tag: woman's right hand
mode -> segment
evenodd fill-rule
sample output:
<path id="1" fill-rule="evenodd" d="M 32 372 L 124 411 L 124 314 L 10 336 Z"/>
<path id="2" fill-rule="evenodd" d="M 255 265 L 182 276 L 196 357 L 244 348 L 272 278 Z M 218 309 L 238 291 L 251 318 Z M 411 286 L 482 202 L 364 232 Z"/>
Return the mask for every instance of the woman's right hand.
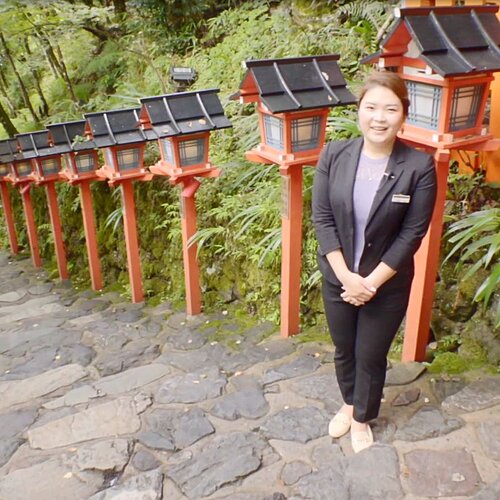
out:
<path id="1" fill-rule="evenodd" d="M 358 306 L 366 303 L 374 296 L 377 290 L 374 286 L 370 284 L 366 278 L 364 278 L 358 274 L 349 271 L 340 277 L 339 278 L 342 284 L 342 287 L 344 291 L 341 295 L 344 301 Z"/>

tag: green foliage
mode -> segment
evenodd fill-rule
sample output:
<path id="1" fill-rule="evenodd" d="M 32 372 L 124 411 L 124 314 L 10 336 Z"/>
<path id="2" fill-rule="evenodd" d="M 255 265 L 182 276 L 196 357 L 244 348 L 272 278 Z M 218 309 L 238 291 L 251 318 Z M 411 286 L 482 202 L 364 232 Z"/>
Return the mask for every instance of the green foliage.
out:
<path id="1" fill-rule="evenodd" d="M 462 279 L 467 280 L 481 268 L 490 269 L 490 273 L 477 290 L 473 300 L 482 303 L 485 309 L 488 305 L 493 295 L 499 289 L 500 279 L 500 263 L 498 262 L 500 254 L 500 208 L 496 207 L 472 213 L 462 219 L 452 223 L 445 236 L 449 242 L 454 245 L 446 257 L 443 263 L 445 263 L 460 251 L 457 267 L 469 262 L 471 266 Z M 496 314 L 496 327 L 500 326 L 500 302 Z"/>

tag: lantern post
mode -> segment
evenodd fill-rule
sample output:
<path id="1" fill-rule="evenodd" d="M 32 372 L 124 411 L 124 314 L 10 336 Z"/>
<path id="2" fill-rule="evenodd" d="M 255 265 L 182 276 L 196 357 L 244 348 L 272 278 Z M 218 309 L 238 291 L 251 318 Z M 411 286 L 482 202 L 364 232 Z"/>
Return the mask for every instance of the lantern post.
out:
<path id="1" fill-rule="evenodd" d="M 61 159 L 60 155 L 54 152 L 50 146 L 48 132 L 47 130 L 36 132 L 16 135 L 21 150 L 25 159 L 31 160 L 33 166 L 33 170 L 30 176 L 36 185 L 43 185 L 45 189 L 53 235 L 56 258 L 59 275 L 61 280 L 68 279 L 69 275 L 67 267 L 67 262 L 63 239 L 61 222 L 57 200 L 57 195 L 55 187 L 55 182 L 59 180 L 59 172 L 61 168 Z"/>
<path id="2" fill-rule="evenodd" d="M 158 139 L 161 159 L 158 163 L 150 167 L 150 171 L 157 175 L 168 176 L 171 184 L 181 186 L 180 196 L 183 252 L 187 314 L 194 315 L 201 313 L 201 299 L 199 269 L 196 255 L 197 249 L 195 244 L 190 244 L 190 240 L 196 233 L 196 217 L 195 194 L 200 185 L 197 178 L 217 177 L 220 172 L 209 160 L 209 137 L 212 130 L 231 127 L 230 121 L 225 117 L 223 109 L 217 95 L 218 89 L 205 90 L 150 97 L 139 99 L 142 105 L 140 117 L 141 123 L 145 130 L 155 133 Z"/>
<path id="3" fill-rule="evenodd" d="M 39 245 L 30 191 L 33 180 L 32 176 L 33 168 L 31 160 L 25 158 L 23 153 L 19 151 L 19 145 L 17 139 L 15 143 L 17 151 L 13 154 L 13 158 L 10 164 L 10 174 L 7 175 L 6 180 L 10 182 L 19 189 L 21 196 L 26 223 L 28 237 L 33 265 L 37 268 L 42 266 L 42 261 L 40 256 Z"/>
<path id="4" fill-rule="evenodd" d="M 86 129 L 87 136 L 92 138 L 98 148 L 103 149 L 104 165 L 96 171 L 97 176 L 107 180 L 111 187 L 117 186 L 121 189 L 124 229 L 129 276 L 133 303 L 143 302 L 144 296 L 142 282 L 140 257 L 133 186 L 133 182 L 139 180 L 144 181 L 149 180 L 153 177 L 144 167 L 143 162 L 145 142 L 152 139 L 145 132 L 139 128 L 139 108 L 127 109 L 85 114 L 87 122 Z"/>
<path id="5" fill-rule="evenodd" d="M 72 185 L 77 185 L 79 190 L 89 266 L 92 288 L 96 291 L 102 290 L 103 285 L 98 250 L 94 215 L 92 203 L 91 182 L 104 180 L 96 175 L 96 171 L 99 167 L 98 153 L 94 142 L 85 139 L 85 132 L 86 120 L 77 121 L 48 125 L 47 127 L 54 150 L 63 156 L 63 168 L 59 173 L 60 179 Z"/>
<path id="6" fill-rule="evenodd" d="M 349 90 L 337 64 L 339 55 L 316 56 L 267 60 L 246 61 L 247 72 L 234 99 L 239 97 L 241 103 L 257 102 L 261 143 L 245 155 L 251 162 L 277 164 L 282 178 L 282 256 L 281 281 L 281 335 L 286 337 L 300 333 L 300 285 L 302 230 L 302 198 L 303 166 L 308 165 L 315 166 L 325 139 L 327 117 L 330 108 L 354 103 L 355 99 Z"/>
<path id="7" fill-rule="evenodd" d="M 19 254 L 19 249 L 18 244 L 13 216 L 13 212 L 7 183 L 8 182 L 7 177 L 10 172 L 10 165 L 13 160 L 17 145 L 17 141 L 14 139 L 8 139 L 0 141 L 0 191 L 5 220 L 11 253 L 15 255 Z"/>
<path id="8" fill-rule="evenodd" d="M 450 155 L 451 150 L 494 151 L 500 147 L 500 139 L 495 139 L 483 123 L 490 84 L 493 79 L 493 72 L 500 70 L 500 24 L 496 14 L 499 6 L 483 6 L 475 5 L 462 7 L 423 7 L 396 9 L 396 22 L 389 34 L 382 42 L 380 52 L 363 59 L 367 63 L 378 63 L 378 67 L 397 72 L 407 83 L 410 101 L 409 114 L 399 137 L 409 144 L 422 149 L 434 155 L 438 181 L 438 195 L 430 227 L 415 257 L 415 275 L 408 307 L 402 361 L 424 360 L 430 329 L 435 280 L 438 268 Z"/>

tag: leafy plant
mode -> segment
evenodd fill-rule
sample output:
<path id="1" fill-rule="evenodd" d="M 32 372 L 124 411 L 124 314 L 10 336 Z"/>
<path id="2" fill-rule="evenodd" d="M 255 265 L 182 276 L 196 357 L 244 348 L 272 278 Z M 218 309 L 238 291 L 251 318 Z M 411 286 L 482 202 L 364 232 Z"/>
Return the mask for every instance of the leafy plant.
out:
<path id="1" fill-rule="evenodd" d="M 480 268 L 489 269 L 490 273 L 475 292 L 474 300 L 482 303 L 484 308 L 488 306 L 494 293 L 498 290 L 500 283 L 500 264 L 498 260 L 500 253 L 500 206 L 468 214 L 465 218 L 452 223 L 445 236 L 454 246 L 444 260 L 443 264 L 460 251 L 457 267 L 469 262 L 472 264 L 464 276 L 465 280 L 474 275 Z M 496 310 L 495 322 L 496 327 L 500 327 L 500 301 Z"/>

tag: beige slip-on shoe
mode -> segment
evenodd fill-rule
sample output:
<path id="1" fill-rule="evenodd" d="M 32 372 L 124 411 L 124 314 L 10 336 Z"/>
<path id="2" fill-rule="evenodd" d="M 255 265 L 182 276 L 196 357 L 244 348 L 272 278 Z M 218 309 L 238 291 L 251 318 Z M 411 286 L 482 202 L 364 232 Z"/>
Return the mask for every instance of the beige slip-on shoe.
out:
<path id="1" fill-rule="evenodd" d="M 352 418 L 345 414 L 340 412 L 338 412 L 331 420 L 329 424 L 328 431 L 329 435 L 334 438 L 338 438 L 346 434 L 349 430 L 351 426 Z"/>
<path id="2" fill-rule="evenodd" d="M 354 452 L 357 453 L 365 449 L 370 447 L 373 443 L 373 435 L 369 424 L 366 431 L 351 432 L 351 441 L 352 447 Z"/>

